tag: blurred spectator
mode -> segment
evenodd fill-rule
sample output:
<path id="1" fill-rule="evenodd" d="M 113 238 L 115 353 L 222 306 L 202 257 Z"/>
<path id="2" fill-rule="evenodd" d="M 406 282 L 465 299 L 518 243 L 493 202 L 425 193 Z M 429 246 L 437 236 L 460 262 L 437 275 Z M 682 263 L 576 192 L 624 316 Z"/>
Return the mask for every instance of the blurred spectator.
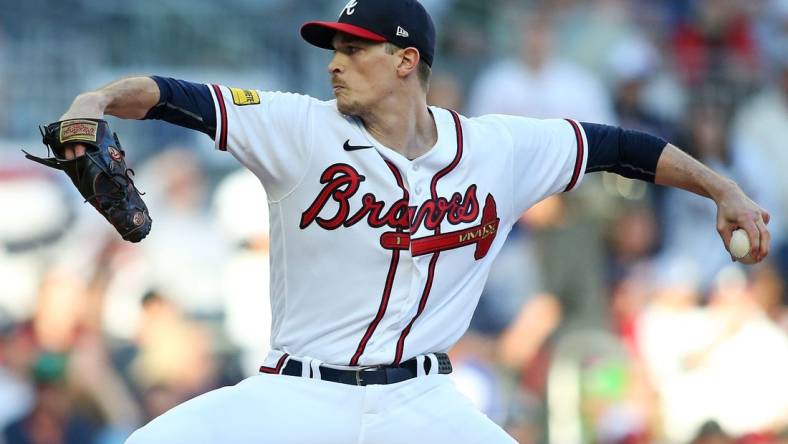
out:
<path id="1" fill-rule="evenodd" d="M 702 352 L 691 357 L 689 363 L 706 373 L 706 381 L 716 390 L 714 416 L 726 430 L 737 435 L 774 432 L 773 427 L 788 424 L 788 381 L 785 377 L 788 372 L 788 336 L 768 318 L 756 302 L 752 286 L 740 268 L 728 268 L 718 275 L 709 308 L 710 316 L 713 322 L 711 330 L 718 336 Z"/>
<path id="2" fill-rule="evenodd" d="M 57 353 L 67 352 L 74 345 L 79 336 L 85 317 L 88 302 L 85 296 L 87 291 L 87 282 L 80 276 L 64 270 L 53 270 L 45 278 L 42 284 L 32 325 L 37 344 L 44 350 Z"/>
<path id="3" fill-rule="evenodd" d="M 614 286 L 632 272 L 631 270 L 640 268 L 644 262 L 648 262 L 656 252 L 659 244 L 659 235 L 655 214 L 647 201 L 619 202 L 615 216 L 610 225 L 608 235 L 610 264 L 608 268 L 608 274 L 607 281 Z"/>
<path id="4" fill-rule="evenodd" d="M 0 242 L 14 246 L 13 250 L 20 250 L 42 240 L 56 239 L 73 215 L 67 205 L 64 193 L 59 186 L 65 182 L 51 176 L 32 171 L 25 167 L 14 168 L 12 163 L 0 169 L 0 205 L 10 214 L 25 215 L 29 218 L 13 217 L 0 218 Z"/>
<path id="5" fill-rule="evenodd" d="M 504 430 L 515 439 L 518 444 L 536 444 L 544 441 L 545 437 L 545 432 L 543 424 L 543 418 L 545 414 L 543 403 L 531 394 L 521 389 L 516 389 L 512 388 L 509 392 L 507 408 L 507 415 L 503 425 Z"/>
<path id="6" fill-rule="evenodd" d="M 767 316 L 774 322 L 782 327 L 788 335 L 788 300 L 784 299 L 786 293 L 788 284 L 785 274 L 781 274 L 778 268 L 767 263 L 765 266 L 754 269 L 751 276 L 752 282 L 752 292 L 756 302 Z"/>
<path id="7" fill-rule="evenodd" d="M 649 444 L 651 440 L 649 434 L 649 405 L 640 397 L 644 394 L 639 388 L 638 374 L 634 370 L 633 364 L 627 358 L 603 356 L 590 361 L 584 370 L 582 414 L 593 422 L 596 430 L 596 442 L 603 444 Z"/>
<path id="8" fill-rule="evenodd" d="M 174 407 L 184 402 L 186 396 L 175 388 L 165 385 L 154 385 L 142 389 L 141 399 L 141 404 L 144 415 L 144 424 L 163 414 Z"/>
<path id="9" fill-rule="evenodd" d="M 522 315 L 517 315 L 531 299 L 544 290 L 541 266 L 538 259 L 534 240 L 524 223 L 517 223 L 512 229 L 501 251 L 492 266 L 478 305 L 471 321 L 470 328 L 474 332 L 495 337 L 499 335 Z M 525 361 L 521 360 L 513 368 L 519 368 Z"/>
<path id="10" fill-rule="evenodd" d="M 758 19 L 759 30 L 759 43 L 770 67 L 781 64 L 780 60 L 785 58 L 785 48 L 788 47 L 788 1 L 784 0 L 765 0 L 762 2 L 755 3 L 762 6 Z"/>
<path id="11" fill-rule="evenodd" d="M 150 160 L 146 168 L 145 179 L 140 178 L 140 183 L 145 183 L 150 195 L 148 205 L 157 226 L 141 246 L 145 253 L 146 264 L 152 280 L 151 285 L 159 289 L 187 312 L 208 319 L 220 317 L 223 302 L 220 295 L 220 274 L 215 272 L 224 265 L 227 255 L 227 245 L 222 242 L 221 235 L 208 211 L 205 173 L 194 149 L 167 149 Z"/>
<path id="12" fill-rule="evenodd" d="M 517 315 L 499 338 L 500 364 L 520 372 L 520 385 L 542 400 L 547 389 L 548 372 L 555 343 L 575 331 L 589 330 L 593 331 L 607 328 L 607 312 L 603 295 L 603 261 L 600 255 L 602 238 L 597 226 L 586 218 L 576 202 L 561 196 L 553 196 L 531 208 L 521 218 L 523 226 L 528 228 L 537 267 L 533 268 L 540 271 L 543 288 L 540 293 L 530 295 L 517 311 Z"/>
<path id="13" fill-rule="evenodd" d="M 693 262 L 667 261 L 660 264 L 652 281 L 654 287 L 652 300 L 640 315 L 637 327 L 638 351 L 644 362 L 651 381 L 659 395 L 662 429 L 670 442 L 687 442 L 702 421 L 706 420 L 711 400 L 702 383 L 703 377 L 688 371 L 685 362 L 687 356 L 702 348 L 710 340 L 709 321 L 703 310 L 697 306 L 700 299 L 698 268 Z"/>
<path id="14" fill-rule="evenodd" d="M 55 443 L 70 444 L 93 443 L 98 435 L 99 427 L 95 419 L 75 410 L 74 400 L 70 394 L 65 381 L 66 369 L 66 357 L 61 354 L 42 354 L 35 364 L 33 372 L 36 388 L 36 402 L 31 411 L 22 419 L 8 426 L 5 432 L 5 437 L 9 444 L 46 444 Z"/>
<path id="15" fill-rule="evenodd" d="M 718 423 L 714 421 L 708 421 L 702 425 L 698 433 L 691 442 L 691 444 L 734 444 L 737 442 L 722 429 Z"/>
<path id="16" fill-rule="evenodd" d="M 654 267 L 654 256 L 658 243 L 657 223 L 651 209 L 643 202 L 621 204 L 618 213 L 610 225 L 607 276 L 607 281 L 610 297 L 610 312 L 614 330 L 632 353 L 637 353 L 637 320 L 649 300 L 649 283 Z"/>
<path id="17" fill-rule="evenodd" d="M 775 444 L 788 444 L 788 426 L 784 426 L 781 430 L 777 435 L 775 438 L 776 440 Z"/>
<path id="18" fill-rule="evenodd" d="M 450 9 L 454 0 L 425 0 L 421 2 L 436 22 L 440 22 L 443 18 L 444 14 Z"/>
<path id="19" fill-rule="evenodd" d="M 500 359 L 496 353 L 503 350 L 500 345 L 496 347 L 497 339 L 489 335 L 481 335 L 469 330 L 450 351 L 453 368 L 451 376 L 459 391 L 469 398 L 479 410 L 506 429 L 521 444 L 537 444 L 544 435 L 542 420 L 543 412 L 540 400 L 526 389 L 516 386 L 517 381 L 513 380 L 510 374 L 500 367 Z"/>
<path id="20" fill-rule="evenodd" d="M 648 425 L 651 421 L 650 406 L 646 399 L 647 392 L 643 390 L 643 379 L 614 336 L 600 330 L 578 330 L 562 335 L 555 345 L 548 376 L 547 399 L 549 430 L 549 443 L 585 442 L 646 444 L 649 436 Z"/>
<path id="21" fill-rule="evenodd" d="M 788 169 L 788 150 L 785 145 L 788 138 L 788 49 L 785 45 L 777 59 L 772 82 L 740 110 L 734 123 L 734 134 L 737 139 L 742 141 L 742 146 L 746 151 L 737 154 L 742 157 L 758 156 L 769 161 L 764 165 L 770 175 L 783 180 L 773 189 L 778 195 L 775 208 L 769 208 L 773 216 L 788 222 L 788 181 L 785 177 L 785 173 Z M 788 232 L 781 236 L 784 242 L 776 242 L 773 249 L 775 258 L 780 261 L 782 276 L 788 276 Z M 784 39 L 788 43 L 788 6 L 786 6 Z"/>
<path id="22" fill-rule="evenodd" d="M 641 349 L 648 368 L 660 396 L 665 433 L 670 440 L 678 442 L 689 440 L 700 426 L 710 418 L 717 420 L 725 429 L 737 435 L 764 431 L 771 432 L 771 428 L 784 422 L 788 413 L 788 384 L 784 377 L 788 369 L 788 338 L 756 305 L 743 273 L 737 268 L 727 268 L 718 276 L 709 309 L 695 307 L 698 296 L 691 279 L 676 280 L 664 274 L 652 304 L 643 315 L 641 322 Z M 671 274 L 684 273 L 671 264 Z"/>
<path id="23" fill-rule="evenodd" d="M 734 0 L 699 0 L 690 3 L 691 7 L 690 15 L 677 26 L 673 39 L 674 49 L 680 74 L 688 85 L 695 87 L 709 80 L 717 82 L 730 83 L 734 93 L 740 94 L 749 90 L 757 79 L 760 59 L 751 23 L 740 3 Z"/>
<path id="24" fill-rule="evenodd" d="M 242 350 L 241 363 L 244 374 L 250 376 L 257 373 L 260 365 L 270 349 L 271 323 L 269 235 L 269 213 L 267 196 L 258 178 L 245 168 L 227 175 L 219 184 L 215 193 L 213 206 L 223 233 L 237 247 L 224 267 L 221 290 L 224 301 L 224 328 L 230 340 Z"/>
<path id="25" fill-rule="evenodd" d="M 519 311 L 517 316 L 500 337 L 498 345 L 499 357 L 499 364 L 518 371 L 530 368 L 549 339 L 558 328 L 562 320 L 561 306 L 557 298 L 550 294 L 539 294 L 528 300 Z M 540 391 L 543 387 L 537 387 Z"/>
<path id="26" fill-rule="evenodd" d="M 20 326 L 14 325 L 8 320 L 0 317 L 0 431 L 4 430 L 9 424 L 24 416 L 31 410 L 35 400 L 35 393 L 34 388 L 27 378 L 27 370 L 32 364 L 34 351 L 32 342 L 29 335 L 22 334 Z M 0 436 L 0 443 L 4 442 Z"/>
<path id="27" fill-rule="evenodd" d="M 458 79 L 454 76 L 448 73 L 434 74 L 431 79 L 428 95 L 428 103 L 432 106 L 436 106 L 455 110 L 459 112 L 464 108 L 464 96 L 462 88 Z"/>
<path id="28" fill-rule="evenodd" d="M 93 309 L 93 305 L 100 305 L 100 301 L 92 297 L 94 291 L 101 292 L 103 288 L 93 285 L 65 270 L 51 270 L 42 284 L 33 319 L 14 328 L 3 342 L 2 364 L 17 378 L 17 387 L 5 394 L 18 398 L 13 401 L 14 407 L 23 409 L 24 417 L 5 428 L 7 443 L 92 443 L 100 439 L 108 443 L 122 442 L 139 423 L 140 417 L 135 401 L 112 364 L 97 321 L 100 310 Z M 23 382 L 29 379 L 36 395 L 32 404 L 26 398 Z"/>
<path id="29" fill-rule="evenodd" d="M 570 329 L 579 328 L 607 328 L 607 311 L 604 301 L 604 264 L 602 244 L 603 240 L 602 232 L 597 222 L 591 219 L 581 203 L 567 196 L 555 195 L 532 207 L 522 216 L 522 220 L 531 231 L 534 240 L 536 255 L 541 271 L 545 291 L 556 296 L 561 306 L 562 320 L 562 328 Z"/>
<path id="30" fill-rule="evenodd" d="M 495 354 L 494 339 L 469 332 L 463 336 L 453 348 L 450 353 L 453 369 L 451 376 L 459 391 L 468 397 L 478 409 L 493 420 L 499 423 L 504 419 L 505 411 L 505 393 L 503 389 L 503 381 L 498 375 L 495 363 Z"/>
<path id="31" fill-rule="evenodd" d="M 473 86 L 469 99 L 468 113 L 475 116 L 492 113 L 516 115 L 537 118 L 572 118 L 590 122 L 613 123 L 614 119 L 610 101 L 599 81 L 590 73 L 578 65 L 559 56 L 552 47 L 553 24 L 549 16 L 543 13 L 535 13 L 520 22 L 520 47 L 517 53 L 491 65 L 480 76 Z"/>
<path id="32" fill-rule="evenodd" d="M 7 96 L 10 89 L 8 86 L 10 82 L 8 79 L 10 72 L 8 67 L 12 65 L 8 60 L 5 37 L 5 30 L 1 23 L 0 25 L 0 103 L 8 103 L 9 101 Z M 0 134 L 4 134 L 8 131 L 7 124 L 10 120 L 6 114 L 8 111 L 3 106 L 0 112 Z"/>
<path id="33" fill-rule="evenodd" d="M 564 57 L 579 63 L 601 77 L 607 70 L 607 59 L 613 48 L 628 41 L 641 39 L 641 31 L 637 26 L 631 13 L 633 8 L 628 7 L 625 0 L 596 0 L 576 1 L 555 1 L 545 2 L 552 11 L 555 18 L 555 47 Z M 638 5 L 638 12 L 643 12 L 642 5 Z"/>
<path id="34" fill-rule="evenodd" d="M 640 37 L 633 37 L 620 42 L 612 47 L 607 57 L 607 61 L 616 116 L 620 126 L 653 134 L 668 140 L 672 140 L 675 132 L 671 125 L 649 107 L 647 94 L 649 88 L 660 73 L 659 58 L 658 52 L 648 41 Z"/>
<path id="35" fill-rule="evenodd" d="M 94 332 L 83 334 L 69 355 L 68 379 L 69 385 L 77 392 L 76 398 L 90 403 L 95 411 L 94 415 L 99 419 L 101 427 L 99 440 L 104 443 L 121 443 L 142 423 L 142 413 L 127 385 L 112 364 L 108 348 L 102 338 Z"/>
<path id="36" fill-rule="evenodd" d="M 178 403 L 216 387 L 217 382 L 217 370 L 211 354 L 212 346 L 208 332 L 193 321 L 186 318 L 175 305 L 155 292 L 151 292 L 143 299 L 143 313 L 138 332 L 139 352 L 132 365 L 132 373 L 137 384 L 146 392 L 156 387 L 165 387 L 177 394 Z"/>
<path id="37" fill-rule="evenodd" d="M 73 221 L 73 211 L 69 206 L 61 185 L 65 183 L 51 176 L 35 172 L 31 168 L 20 165 L 20 160 L 0 155 L 0 206 L 6 216 L 0 218 L 0 281 L 4 283 L 0 288 L 0 312 L 6 312 L 14 321 L 28 318 L 34 310 L 35 300 L 44 271 L 41 265 L 42 260 L 52 255 L 52 249 L 47 247 L 60 238 L 66 225 Z"/>

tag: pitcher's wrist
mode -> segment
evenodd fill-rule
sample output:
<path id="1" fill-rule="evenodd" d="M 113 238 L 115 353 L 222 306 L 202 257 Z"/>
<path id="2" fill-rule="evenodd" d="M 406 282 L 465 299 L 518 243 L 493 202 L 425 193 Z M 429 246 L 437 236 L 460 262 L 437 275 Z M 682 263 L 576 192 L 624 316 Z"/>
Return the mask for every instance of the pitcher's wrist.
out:
<path id="1" fill-rule="evenodd" d="M 109 101 L 108 97 L 100 91 L 94 91 L 81 94 L 77 96 L 68 110 L 59 120 L 64 120 L 74 118 L 93 118 L 100 119 L 104 117 L 104 111 Z"/>

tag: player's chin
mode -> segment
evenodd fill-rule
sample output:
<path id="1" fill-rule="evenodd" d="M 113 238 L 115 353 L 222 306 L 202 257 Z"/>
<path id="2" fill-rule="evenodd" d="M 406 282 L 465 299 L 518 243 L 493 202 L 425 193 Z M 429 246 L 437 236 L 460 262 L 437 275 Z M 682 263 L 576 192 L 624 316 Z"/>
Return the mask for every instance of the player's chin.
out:
<path id="1" fill-rule="evenodd" d="M 360 107 L 357 102 L 347 100 L 347 99 L 340 94 L 336 96 L 337 100 L 336 104 L 339 112 L 346 115 L 355 116 L 360 114 Z"/>

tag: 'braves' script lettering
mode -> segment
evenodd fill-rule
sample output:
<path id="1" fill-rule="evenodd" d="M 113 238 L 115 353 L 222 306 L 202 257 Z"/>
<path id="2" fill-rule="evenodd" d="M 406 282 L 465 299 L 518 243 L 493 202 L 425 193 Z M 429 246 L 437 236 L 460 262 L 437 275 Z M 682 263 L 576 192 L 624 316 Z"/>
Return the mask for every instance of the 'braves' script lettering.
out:
<path id="1" fill-rule="evenodd" d="M 445 219 L 453 225 L 475 221 L 480 211 L 476 191 L 476 185 L 470 185 L 464 193 L 455 192 L 449 199 L 439 197 L 427 200 L 419 207 L 408 205 L 407 199 L 400 199 L 389 207 L 372 193 L 365 193 L 361 199 L 361 207 L 352 212 L 350 200 L 359 190 L 361 183 L 367 179 L 349 164 L 335 164 L 326 169 L 319 180 L 324 186 L 314 201 L 302 215 L 300 226 L 303 230 L 314 223 L 327 230 L 332 230 L 342 227 L 350 227 L 364 220 L 370 226 L 376 228 L 387 226 L 391 228 L 414 232 L 423 224 L 428 230 L 436 230 Z M 332 204 L 331 214 L 322 214 L 328 211 L 326 207 L 332 200 L 338 204 L 336 210 Z"/>

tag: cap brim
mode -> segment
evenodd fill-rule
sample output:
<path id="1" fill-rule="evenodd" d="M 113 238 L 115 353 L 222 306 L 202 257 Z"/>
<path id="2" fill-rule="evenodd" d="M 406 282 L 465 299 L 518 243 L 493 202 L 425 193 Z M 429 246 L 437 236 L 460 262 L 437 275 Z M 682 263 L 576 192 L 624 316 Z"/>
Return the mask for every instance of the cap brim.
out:
<path id="1" fill-rule="evenodd" d="M 309 43 L 315 46 L 326 49 L 334 49 L 332 40 L 337 32 L 342 32 L 360 38 L 376 42 L 384 42 L 388 40 L 385 37 L 360 27 L 345 23 L 318 21 L 306 22 L 301 28 L 300 31 L 301 36 Z"/>

